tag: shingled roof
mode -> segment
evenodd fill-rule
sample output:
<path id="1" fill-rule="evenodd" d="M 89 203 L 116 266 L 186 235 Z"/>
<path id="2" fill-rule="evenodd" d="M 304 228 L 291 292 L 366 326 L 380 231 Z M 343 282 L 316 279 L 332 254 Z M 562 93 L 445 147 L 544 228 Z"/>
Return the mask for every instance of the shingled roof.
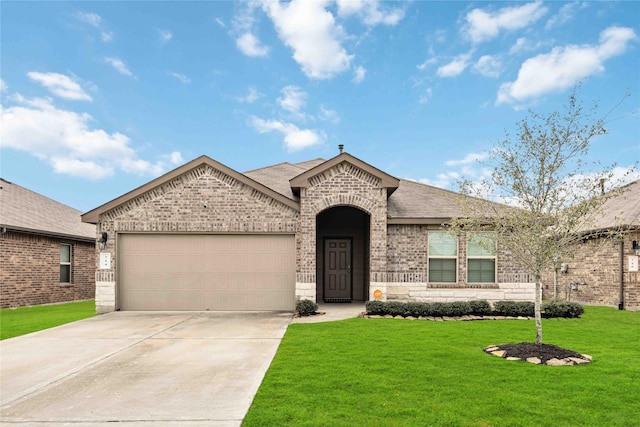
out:
<path id="1" fill-rule="evenodd" d="M 460 215 L 460 208 L 455 199 L 459 194 L 447 190 L 408 180 L 400 179 L 398 187 L 388 199 L 388 217 L 390 223 L 420 223 L 441 224 L 453 217 Z M 326 162 L 326 160 L 320 158 L 304 162 L 292 164 L 286 162 L 243 173 L 254 180 L 293 200 L 297 200 L 293 193 L 290 182 L 291 179 Z"/>
<path id="2" fill-rule="evenodd" d="M 96 237 L 96 229 L 94 225 L 81 222 L 81 212 L 77 210 L 27 189 L 18 185 L 0 178 L 0 227 L 5 229 L 57 237 L 63 237 L 76 240 L 95 241 Z"/>
<path id="3" fill-rule="evenodd" d="M 620 193 L 608 199 L 603 205 L 599 211 L 599 213 L 593 223 L 591 224 L 592 230 L 606 230 L 615 228 L 630 229 L 640 229 L 640 179 L 620 188 Z"/>

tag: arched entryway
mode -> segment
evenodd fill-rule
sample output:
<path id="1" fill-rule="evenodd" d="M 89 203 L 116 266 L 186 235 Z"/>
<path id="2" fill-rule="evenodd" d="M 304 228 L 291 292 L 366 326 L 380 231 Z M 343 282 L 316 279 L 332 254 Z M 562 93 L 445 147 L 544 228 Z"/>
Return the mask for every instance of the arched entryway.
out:
<path id="1" fill-rule="evenodd" d="M 367 301 L 369 288 L 370 252 L 370 215 L 362 210 L 348 206 L 338 206 L 324 210 L 316 216 L 316 296 L 318 302 L 336 302 Z"/>

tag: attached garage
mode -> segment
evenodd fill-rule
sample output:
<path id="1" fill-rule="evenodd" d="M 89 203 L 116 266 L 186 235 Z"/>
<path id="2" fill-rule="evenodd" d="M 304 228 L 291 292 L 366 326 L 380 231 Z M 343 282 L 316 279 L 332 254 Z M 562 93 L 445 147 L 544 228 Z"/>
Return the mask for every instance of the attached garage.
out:
<path id="1" fill-rule="evenodd" d="M 197 310 L 228 311 L 293 310 L 295 305 L 296 248 L 294 235 L 278 234 L 192 234 L 120 233 L 117 238 L 118 271 L 117 299 L 120 310 Z"/>

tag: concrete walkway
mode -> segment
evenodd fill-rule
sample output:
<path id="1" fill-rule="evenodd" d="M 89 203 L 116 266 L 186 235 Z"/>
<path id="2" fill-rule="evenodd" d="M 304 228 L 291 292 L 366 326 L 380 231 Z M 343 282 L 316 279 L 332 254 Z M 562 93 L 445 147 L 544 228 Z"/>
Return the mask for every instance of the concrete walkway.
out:
<path id="1" fill-rule="evenodd" d="M 291 323 L 314 323 L 336 321 L 359 317 L 360 314 L 365 311 L 365 302 L 353 302 L 351 303 L 339 303 L 319 304 L 318 312 L 326 314 L 321 315 L 307 316 L 293 318 Z"/>

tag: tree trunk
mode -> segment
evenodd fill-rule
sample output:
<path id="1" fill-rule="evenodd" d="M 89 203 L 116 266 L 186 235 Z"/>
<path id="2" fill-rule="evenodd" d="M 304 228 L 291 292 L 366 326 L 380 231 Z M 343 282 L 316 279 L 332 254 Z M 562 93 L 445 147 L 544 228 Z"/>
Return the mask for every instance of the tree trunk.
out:
<path id="1" fill-rule="evenodd" d="M 535 289 L 535 298 L 534 309 L 536 329 L 536 344 L 542 344 L 542 331 L 541 308 L 542 302 L 541 279 L 541 275 L 536 273 L 535 278 L 536 282 Z"/>

